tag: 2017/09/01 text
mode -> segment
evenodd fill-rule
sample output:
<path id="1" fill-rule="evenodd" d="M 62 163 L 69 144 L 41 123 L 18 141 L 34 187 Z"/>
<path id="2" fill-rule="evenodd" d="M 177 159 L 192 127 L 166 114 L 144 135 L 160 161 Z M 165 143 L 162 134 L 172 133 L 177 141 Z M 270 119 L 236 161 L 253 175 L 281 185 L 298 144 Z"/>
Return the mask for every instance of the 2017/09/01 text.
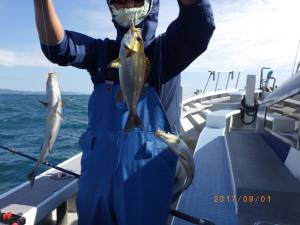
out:
<path id="1" fill-rule="evenodd" d="M 213 198 L 214 203 L 226 203 L 235 202 L 240 203 L 238 202 L 247 203 L 271 203 L 271 196 L 269 195 L 239 195 L 241 196 L 233 195 L 214 195 L 214 200 Z"/>

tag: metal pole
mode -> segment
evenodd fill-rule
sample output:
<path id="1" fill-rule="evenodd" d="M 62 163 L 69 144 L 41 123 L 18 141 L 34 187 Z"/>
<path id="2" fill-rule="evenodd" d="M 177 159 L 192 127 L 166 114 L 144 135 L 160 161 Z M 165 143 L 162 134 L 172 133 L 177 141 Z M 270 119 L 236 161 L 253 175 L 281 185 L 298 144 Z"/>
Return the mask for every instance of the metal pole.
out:
<path id="1" fill-rule="evenodd" d="M 261 70 L 260 82 L 260 86 L 259 87 L 261 91 L 263 87 L 263 71 L 271 68 L 267 67 L 262 67 Z"/>
<path id="2" fill-rule="evenodd" d="M 227 81 L 225 89 L 226 91 L 228 88 L 228 87 L 230 76 L 233 77 L 230 79 L 234 79 L 233 78 L 234 71 L 230 71 L 232 72 L 229 72 Z"/>
<path id="3" fill-rule="evenodd" d="M 242 72 L 239 72 L 238 75 L 235 87 L 236 90 L 238 87 L 239 80 L 240 78 L 240 73 Z"/>
<path id="4" fill-rule="evenodd" d="M 219 71 L 218 74 L 217 79 L 215 87 L 215 91 L 217 91 L 219 81 L 220 73 Z"/>
<path id="5" fill-rule="evenodd" d="M 247 78 L 246 88 L 245 103 L 246 105 L 251 107 L 254 106 L 255 94 L 255 90 L 256 76 L 254 75 L 248 75 Z M 254 119 L 247 115 L 245 115 L 245 122 L 248 122 L 252 120 L 252 119 Z"/>
<path id="6" fill-rule="evenodd" d="M 275 89 L 276 82 L 276 78 L 274 77 L 272 78 L 274 82 L 273 83 L 273 90 L 272 91 L 276 90 Z"/>
<path id="7" fill-rule="evenodd" d="M 215 71 L 208 71 L 210 74 L 205 86 L 203 93 L 204 95 L 205 92 L 211 77 L 212 76 L 215 74 Z"/>

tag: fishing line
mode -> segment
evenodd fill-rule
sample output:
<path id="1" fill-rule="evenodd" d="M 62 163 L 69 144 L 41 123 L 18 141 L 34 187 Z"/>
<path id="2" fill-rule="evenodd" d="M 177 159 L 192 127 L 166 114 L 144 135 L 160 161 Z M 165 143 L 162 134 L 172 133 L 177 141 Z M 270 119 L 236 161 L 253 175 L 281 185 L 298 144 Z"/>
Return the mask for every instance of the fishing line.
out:
<path id="1" fill-rule="evenodd" d="M 80 178 L 80 175 L 71 171 L 65 169 L 54 165 L 48 162 L 43 162 L 42 164 L 57 170 L 69 175 L 74 176 L 76 178 Z M 12 152 L 10 153 L 16 154 L 36 162 L 39 160 L 35 158 L 26 154 L 19 152 L 17 150 L 3 146 L 0 145 L 0 148 L 7 151 Z"/>
<path id="2" fill-rule="evenodd" d="M 51 60 L 51 55 L 49 46 L 48 35 L 46 22 L 44 9 L 43 0 L 40 0 L 42 11 L 42 15 L 44 26 L 44 32 L 46 40 L 47 50 L 48 55 Z M 53 73 L 53 65 L 51 61 L 49 59 L 49 63 L 50 73 Z"/>

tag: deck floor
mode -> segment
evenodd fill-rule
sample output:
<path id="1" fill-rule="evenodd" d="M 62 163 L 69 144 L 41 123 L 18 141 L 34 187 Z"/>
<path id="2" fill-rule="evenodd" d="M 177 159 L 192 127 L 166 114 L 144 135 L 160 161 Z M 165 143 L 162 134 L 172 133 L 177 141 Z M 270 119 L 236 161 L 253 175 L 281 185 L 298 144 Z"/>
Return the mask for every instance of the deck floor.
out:
<path id="1" fill-rule="evenodd" d="M 199 218 L 205 218 L 213 222 L 217 225 L 237 225 L 239 224 L 237 216 L 235 214 L 234 203 L 219 202 L 215 202 L 217 197 L 222 196 L 232 195 L 232 187 L 230 177 L 225 145 L 225 141 L 223 136 L 218 136 L 204 145 L 196 152 L 194 157 L 196 166 L 196 174 L 192 185 L 183 195 L 178 208 L 179 210 Z M 173 225 L 189 225 L 189 223 L 176 218 L 174 221 Z"/>

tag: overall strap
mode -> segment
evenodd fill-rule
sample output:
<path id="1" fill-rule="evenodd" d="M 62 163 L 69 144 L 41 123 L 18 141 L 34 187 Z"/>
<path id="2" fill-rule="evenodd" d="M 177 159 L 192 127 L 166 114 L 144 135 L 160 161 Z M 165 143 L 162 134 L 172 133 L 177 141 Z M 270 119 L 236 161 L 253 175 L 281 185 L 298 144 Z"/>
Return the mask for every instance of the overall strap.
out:
<path id="1" fill-rule="evenodd" d="M 109 63 L 116 59 L 118 57 L 119 53 L 119 49 L 120 45 L 117 41 L 113 40 L 106 39 L 105 42 L 105 46 L 102 50 L 98 50 L 102 52 L 99 52 L 97 70 L 94 76 L 92 76 L 92 80 L 95 86 L 100 83 L 107 83 L 105 82 L 114 83 L 119 83 L 118 73 L 118 69 L 112 68 L 108 68 Z"/>
<path id="2" fill-rule="evenodd" d="M 118 41 L 109 41 L 107 46 L 107 67 L 112 61 L 119 57 L 119 54 L 120 44 L 116 42 Z M 108 68 L 108 67 L 106 68 L 106 72 L 104 75 L 104 82 L 110 82 L 115 83 L 119 82 L 119 78 L 118 75 L 119 69 L 117 68 Z"/>

